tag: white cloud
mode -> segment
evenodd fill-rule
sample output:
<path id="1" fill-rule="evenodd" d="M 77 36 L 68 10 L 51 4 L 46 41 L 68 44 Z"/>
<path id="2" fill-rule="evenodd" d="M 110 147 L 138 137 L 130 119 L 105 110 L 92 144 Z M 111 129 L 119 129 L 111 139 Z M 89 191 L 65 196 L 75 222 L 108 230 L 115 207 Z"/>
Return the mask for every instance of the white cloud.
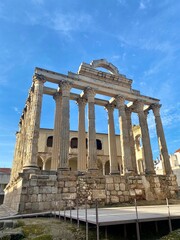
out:
<path id="1" fill-rule="evenodd" d="M 13 109 L 16 113 L 21 114 L 21 113 L 17 107 L 13 107 Z"/>
<path id="2" fill-rule="evenodd" d="M 146 9 L 149 5 L 150 4 L 150 0 L 140 0 L 139 5 L 139 9 L 142 10 Z"/>
<path id="3" fill-rule="evenodd" d="M 146 8 L 146 7 L 143 1 L 140 1 L 139 8 L 142 10 Z"/>
<path id="4" fill-rule="evenodd" d="M 49 27 L 53 28 L 55 30 L 60 31 L 66 34 L 71 33 L 69 32 L 79 31 L 83 30 L 83 29 L 88 27 L 92 23 L 92 19 L 90 15 L 81 13 L 83 14 L 71 13 L 73 14 L 67 13 L 69 14 L 56 13 L 52 18 L 51 16 Z"/>

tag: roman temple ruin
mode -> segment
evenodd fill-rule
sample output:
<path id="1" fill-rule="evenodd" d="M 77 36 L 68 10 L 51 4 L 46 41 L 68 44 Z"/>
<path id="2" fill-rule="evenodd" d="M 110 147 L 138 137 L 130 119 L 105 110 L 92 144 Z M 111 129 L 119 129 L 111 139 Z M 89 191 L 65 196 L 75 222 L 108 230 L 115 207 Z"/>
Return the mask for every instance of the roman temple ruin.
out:
<path id="1" fill-rule="evenodd" d="M 158 99 L 142 95 L 139 91 L 132 89 L 132 81 L 118 71 L 117 67 L 103 59 L 93 61 L 89 64 L 82 62 L 77 73 L 70 72 L 66 75 L 36 67 L 33 78 L 33 82 L 19 123 L 19 130 L 16 134 L 16 143 L 10 181 L 5 190 L 4 204 L 20 212 L 34 212 L 48 210 L 54 206 L 63 207 L 76 207 L 77 201 L 81 207 L 88 203 L 89 207 L 93 206 L 96 198 L 102 205 L 127 202 L 137 199 L 152 200 L 170 198 L 176 198 L 177 190 L 176 178 L 171 169 L 160 113 L 161 104 Z M 43 94 L 51 95 L 55 102 L 55 109 L 54 128 L 51 132 L 46 148 L 42 148 L 43 134 L 46 130 L 40 129 Z M 160 152 L 163 165 L 163 175 L 156 175 L 154 165 L 147 120 L 149 111 L 153 112 Z M 108 125 L 108 133 L 105 148 L 97 149 L 98 138 L 104 138 L 96 133 L 95 120 L 95 105 L 101 106 L 107 111 Z M 143 171 L 137 163 L 136 137 L 134 137 L 131 117 L 131 113 L 136 113 L 139 119 L 143 151 Z M 70 100 L 76 101 L 78 108 L 78 130 L 74 136 L 74 143 L 70 135 L 70 116 Z M 105 154 L 109 164 L 109 171 L 105 170 L 105 165 L 100 169 L 98 162 L 98 156 Z M 114 110 L 118 111 L 118 121 L 120 132 L 120 136 L 115 135 Z M 73 154 L 72 146 L 76 146 L 76 166 L 70 164 L 70 158 Z M 39 159 L 50 159 L 48 167 L 39 163 Z M 86 133 L 85 122 L 85 117 L 88 117 L 88 128 Z M 72 89 L 82 90 L 80 94 L 72 93 Z M 47 82 L 54 84 L 54 88 L 46 86 Z M 109 100 L 95 96 L 108 96 Z M 84 114 L 86 105 L 88 114 Z"/>

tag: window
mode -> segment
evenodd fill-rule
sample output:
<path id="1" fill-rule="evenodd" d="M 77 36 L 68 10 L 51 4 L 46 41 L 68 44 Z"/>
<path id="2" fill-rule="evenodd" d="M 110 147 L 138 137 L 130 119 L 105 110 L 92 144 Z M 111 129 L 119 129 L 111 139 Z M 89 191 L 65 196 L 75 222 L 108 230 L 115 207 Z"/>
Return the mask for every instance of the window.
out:
<path id="1" fill-rule="evenodd" d="M 47 147 L 52 147 L 53 145 L 53 136 L 49 136 L 47 139 Z"/>
<path id="2" fill-rule="evenodd" d="M 77 148 L 78 146 L 78 138 L 74 137 L 76 138 L 72 138 L 71 141 L 71 148 Z"/>
<path id="3" fill-rule="evenodd" d="M 102 150 L 102 144 L 101 140 L 97 139 L 96 140 L 96 146 L 97 150 Z"/>

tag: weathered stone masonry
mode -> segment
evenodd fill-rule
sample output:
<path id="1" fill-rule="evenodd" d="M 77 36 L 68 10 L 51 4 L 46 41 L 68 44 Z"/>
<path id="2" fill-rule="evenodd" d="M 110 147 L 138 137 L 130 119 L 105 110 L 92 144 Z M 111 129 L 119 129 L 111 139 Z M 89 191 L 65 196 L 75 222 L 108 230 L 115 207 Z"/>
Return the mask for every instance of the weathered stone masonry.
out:
<path id="1" fill-rule="evenodd" d="M 102 59 L 94 61 L 90 64 L 82 63 L 77 74 L 70 72 L 66 75 L 38 68 L 36 68 L 31 88 L 20 120 L 14 157 L 12 172 L 10 181 L 6 189 L 4 204 L 21 212 L 32 212 L 48 210 L 54 207 L 62 207 L 67 206 L 76 207 L 76 201 L 82 206 L 87 202 L 91 208 L 97 198 L 102 205 L 133 201 L 134 198 L 150 200 L 170 198 L 175 198 L 177 189 L 176 177 L 173 174 L 169 162 L 169 158 L 159 110 L 161 106 L 158 99 L 153 98 L 141 95 L 139 91 L 131 89 L 132 81 L 121 74 L 115 66 Z M 39 169 L 37 162 L 41 111 L 43 94 L 47 94 L 54 98 L 56 107 L 55 114 L 51 168 L 49 171 Z M 97 162 L 95 117 L 95 104 L 104 107 L 107 112 L 108 122 L 108 138 L 110 166 L 110 174 L 105 176 L 99 173 Z M 70 118 L 69 103 L 70 99 L 76 101 L 79 107 L 78 142 L 78 156 L 77 171 L 70 171 L 68 163 L 69 151 L 69 126 Z M 164 168 L 164 175 L 158 176 L 155 174 L 147 120 L 147 114 L 151 109 L 154 113 L 159 146 Z M 135 152 L 134 140 L 132 136 L 132 130 L 131 113 L 137 113 L 142 134 L 142 142 L 144 151 L 145 171 L 143 174 L 138 174 Z M 119 118 L 120 138 L 120 145 L 122 158 L 120 163 L 117 159 L 117 152 L 114 129 L 114 108 L 118 111 Z M 86 103 L 88 110 L 88 148 L 86 152 L 85 114 L 85 107 Z M 96 94 L 100 94 L 111 97 L 109 101 L 96 98 Z M 48 81 L 55 84 L 58 88 L 50 88 L 43 85 Z M 76 94 L 71 92 L 71 88 L 82 89 L 82 94 Z M 110 71 L 110 73 L 103 72 L 96 69 L 98 67 L 102 67 Z"/>

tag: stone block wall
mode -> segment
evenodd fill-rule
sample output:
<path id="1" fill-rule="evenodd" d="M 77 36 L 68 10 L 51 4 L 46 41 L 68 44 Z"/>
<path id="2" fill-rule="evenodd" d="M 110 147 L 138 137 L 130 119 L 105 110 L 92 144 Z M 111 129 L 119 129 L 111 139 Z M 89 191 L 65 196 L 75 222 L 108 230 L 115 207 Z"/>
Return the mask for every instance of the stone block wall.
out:
<path id="1" fill-rule="evenodd" d="M 68 207 L 76 208 L 78 206 L 83 208 L 86 204 L 90 207 L 95 207 L 95 201 L 98 200 L 100 206 L 118 204 L 135 201 L 133 199 L 142 200 L 152 200 L 170 198 L 176 198 L 177 194 L 177 184 L 175 175 L 159 176 L 155 175 L 131 176 L 116 176 L 118 175 L 106 176 L 91 173 L 87 173 L 81 176 L 78 172 L 70 171 L 59 172 L 47 171 L 31 172 L 25 171 L 21 176 L 18 182 L 6 190 L 6 195 L 4 203 L 12 208 L 17 210 L 20 212 L 34 212 L 64 209 L 64 207 L 70 208 Z"/>
<path id="2" fill-rule="evenodd" d="M 19 199 L 21 199 L 22 189 L 22 182 L 23 182 L 22 178 L 18 178 L 12 185 L 7 185 L 6 189 L 5 190 L 4 202 L 2 203 L 4 204 L 10 208 L 18 212 L 19 210 L 19 204 L 21 200 Z"/>

